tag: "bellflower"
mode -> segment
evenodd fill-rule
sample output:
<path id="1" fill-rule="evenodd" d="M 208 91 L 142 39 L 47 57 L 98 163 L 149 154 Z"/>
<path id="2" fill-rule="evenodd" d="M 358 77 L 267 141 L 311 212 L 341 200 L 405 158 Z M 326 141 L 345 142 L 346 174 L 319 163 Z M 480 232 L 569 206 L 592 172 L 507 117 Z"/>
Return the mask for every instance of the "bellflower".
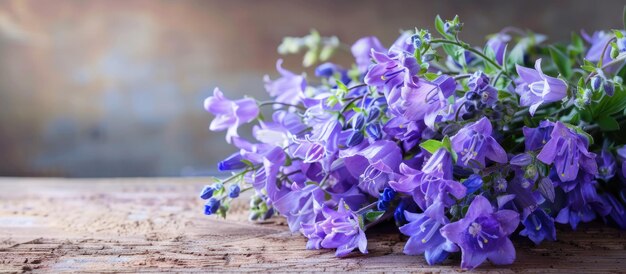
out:
<path id="1" fill-rule="evenodd" d="M 377 38 L 373 36 L 367 36 L 369 37 L 364 37 L 358 40 L 352 45 L 351 50 L 353 57 L 354 55 L 356 65 L 360 72 L 364 73 L 372 63 L 371 54 L 372 50 L 378 52 L 383 52 L 386 50 Z"/>
<path id="2" fill-rule="evenodd" d="M 287 218 L 287 222 L 291 231 L 294 232 L 298 231 L 302 228 L 302 224 L 310 224 L 315 221 L 316 214 L 314 209 L 315 203 L 323 203 L 324 199 L 324 191 L 316 185 L 310 184 L 301 189 L 296 185 L 293 187 L 297 188 L 290 191 L 279 199 L 275 201 L 273 205 L 281 214 Z"/>
<path id="3" fill-rule="evenodd" d="M 292 72 L 282 68 L 283 59 L 279 59 L 275 67 L 282 77 L 272 81 L 268 75 L 265 75 L 264 79 L 265 83 L 265 87 L 270 96 L 274 97 L 275 102 L 297 105 L 302 100 L 303 94 L 306 87 L 306 78 L 302 75 L 297 75 Z"/>
<path id="4" fill-rule="evenodd" d="M 458 133 L 451 138 L 452 148 L 456 151 L 459 156 L 458 160 L 458 164 L 465 167 L 480 168 L 485 167 L 485 158 L 489 159 L 495 162 L 502 163 L 506 163 L 508 159 L 505 151 L 491 135 L 492 133 L 492 126 L 490 121 L 485 116 L 478 121 L 462 128 Z"/>
<path id="5" fill-rule="evenodd" d="M 406 84 L 412 84 L 417 81 L 415 76 L 420 68 L 415 58 L 411 55 L 405 54 L 401 54 L 391 57 L 383 53 L 372 50 L 372 56 L 376 63 L 369 68 L 369 70 L 365 76 L 364 81 L 368 85 L 380 87 L 387 91 L 394 89 Z"/>
<path id="6" fill-rule="evenodd" d="M 577 177 L 580 167 L 590 174 L 597 174 L 597 165 L 595 160 L 596 154 L 587 151 L 588 144 L 587 139 L 560 122 L 556 122 L 555 126 L 551 133 L 551 139 L 545 145 L 536 158 L 546 164 L 552 164 L 554 163 L 559 179 L 564 182 L 573 180 Z"/>
<path id="7" fill-rule="evenodd" d="M 525 150 L 528 151 L 536 150 L 544 146 L 550 139 L 550 135 L 554 127 L 554 123 L 548 120 L 542 120 L 537 128 L 530 128 L 525 126 L 522 128 L 524 137 L 525 146 Z"/>
<path id="8" fill-rule="evenodd" d="M 537 209 L 531 214 L 522 222 L 525 226 L 524 230 L 520 231 L 520 235 L 526 236 L 531 240 L 537 245 L 538 245 L 544 240 L 556 241 L 556 231 L 554 223 L 554 219 L 545 213 L 545 211 L 541 209 Z"/>
<path id="9" fill-rule="evenodd" d="M 428 264 L 432 265 L 440 263 L 448 257 L 449 253 L 456 252 L 458 251 L 458 247 L 454 244 L 443 237 L 439 230 L 444 224 L 440 223 L 436 218 L 431 218 L 425 213 L 413 213 L 406 211 L 404 213 L 405 218 L 408 223 L 400 227 L 400 232 L 410 237 L 404 247 L 404 253 L 408 255 L 418 255 L 423 254 Z"/>
<path id="10" fill-rule="evenodd" d="M 441 234 L 447 239 L 455 243 L 461 248 L 462 256 L 461 266 L 465 269 L 472 269 L 478 266 L 488 258 L 495 265 L 507 264 L 511 264 L 515 259 L 516 254 L 514 246 L 508 236 L 515 231 L 519 223 L 519 214 L 511 210 L 505 210 L 495 211 L 489 201 L 484 196 L 476 196 L 470 205 L 464 218 L 456 222 L 445 225 L 441 230 Z"/>
<path id="11" fill-rule="evenodd" d="M 517 86 L 516 91 L 520 96 L 520 106 L 530 106 L 529 111 L 531 115 L 534 115 L 538 107 L 543 104 L 560 101 L 567 96 L 567 85 L 563 80 L 545 75 L 542 71 L 541 66 L 541 59 L 538 59 L 535 64 L 535 69 L 532 69 L 516 65 L 517 72 L 523 82 Z"/>
<path id="12" fill-rule="evenodd" d="M 452 175 L 452 170 L 453 162 L 450 153 L 444 148 L 440 148 L 425 162 L 423 167 L 419 170 L 414 169 L 403 163 L 400 166 L 400 173 L 403 175 L 396 181 L 390 181 L 389 184 L 396 191 L 412 195 L 414 200 L 421 209 L 429 212 L 431 217 L 436 219 L 443 224 L 444 220 L 444 209 L 455 203 L 451 196 L 459 199 L 465 196 L 467 190 L 465 186 L 458 182 L 453 180 Z"/>
<path id="13" fill-rule="evenodd" d="M 215 115 L 215 119 L 211 123 L 209 129 L 213 131 L 221 131 L 227 129 L 226 140 L 230 143 L 232 138 L 238 136 L 237 129 L 242 124 L 247 123 L 255 119 L 259 113 L 258 107 L 254 99 L 248 98 L 241 99 L 236 101 L 232 101 L 224 97 L 223 93 L 217 88 L 215 88 L 212 96 L 205 99 L 204 104 L 205 110 Z"/>
<path id="14" fill-rule="evenodd" d="M 496 60 L 496 61 L 499 65 L 503 65 L 503 60 L 507 46 L 507 45 L 511 40 L 511 36 L 507 34 L 504 32 L 499 32 L 501 33 L 494 34 L 487 42 L 487 46 L 492 49 L 495 54 Z"/>
<path id="15" fill-rule="evenodd" d="M 579 183 L 572 191 L 567 193 L 567 199 L 566 206 L 560 210 L 555 219 L 556 222 L 564 224 L 570 224 L 573 230 L 575 230 L 580 222 L 590 222 L 596 218 L 596 212 L 602 216 L 608 215 L 611 211 L 611 206 L 604 201 L 598 194 L 595 187 L 596 181 L 587 181 Z"/>
<path id="16" fill-rule="evenodd" d="M 322 220 L 316 222 L 311 224 L 302 224 L 301 232 L 308 238 L 307 249 L 333 248 L 337 249 L 335 255 L 340 258 L 347 255 L 353 250 L 358 248 L 361 253 L 367 254 L 367 240 L 364 232 L 360 227 L 357 215 L 346 206 L 342 199 L 337 206 L 338 208 L 336 211 L 327 206 L 323 205 L 321 210 L 322 216 Z"/>
<path id="17" fill-rule="evenodd" d="M 615 159 L 611 152 L 606 149 L 603 149 L 600 154 L 600 157 L 597 157 L 598 174 L 596 174 L 596 178 L 601 179 L 605 181 L 609 181 L 615 174 L 615 168 L 616 164 Z"/>
<path id="18" fill-rule="evenodd" d="M 349 171 L 355 178 L 359 178 L 359 187 L 366 192 L 375 197 L 377 197 L 387 183 L 398 171 L 398 167 L 402 160 L 401 150 L 396 143 L 386 140 L 375 141 L 368 145 L 365 142 L 358 146 L 340 151 L 340 158 L 343 158 L 345 165 Z"/>

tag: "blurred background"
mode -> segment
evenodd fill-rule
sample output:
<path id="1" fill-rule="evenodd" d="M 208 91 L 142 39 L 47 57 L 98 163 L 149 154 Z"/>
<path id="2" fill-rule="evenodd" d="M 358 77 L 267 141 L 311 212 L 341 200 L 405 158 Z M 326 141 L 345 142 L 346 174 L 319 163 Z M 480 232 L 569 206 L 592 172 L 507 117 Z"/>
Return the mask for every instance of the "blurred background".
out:
<path id="1" fill-rule="evenodd" d="M 0 176 L 57 176 L 80 177 L 157 176 L 184 176 L 207 175 L 215 173 L 217 161 L 235 151 L 224 142 L 224 133 L 210 133 L 207 126 L 213 117 L 202 109 L 203 100 L 218 85 L 231 99 L 247 95 L 266 100 L 262 78 L 266 73 L 275 78 L 276 49 L 283 36 L 304 36 L 314 27 L 324 36 L 337 35 L 343 43 L 351 44 L 362 36 L 375 35 L 388 47 L 402 30 L 416 27 L 433 29 L 435 14 L 441 14 L 444 19 L 459 14 L 465 25 L 461 38 L 481 47 L 486 36 L 510 25 L 549 35 L 551 41 L 565 41 L 572 31 L 620 28 L 624 1 L 299 1 L 105 1 L 0 1 Z M 301 56 L 286 57 L 285 68 L 301 73 Z M 350 55 L 339 53 L 338 62 L 348 66 Z"/>

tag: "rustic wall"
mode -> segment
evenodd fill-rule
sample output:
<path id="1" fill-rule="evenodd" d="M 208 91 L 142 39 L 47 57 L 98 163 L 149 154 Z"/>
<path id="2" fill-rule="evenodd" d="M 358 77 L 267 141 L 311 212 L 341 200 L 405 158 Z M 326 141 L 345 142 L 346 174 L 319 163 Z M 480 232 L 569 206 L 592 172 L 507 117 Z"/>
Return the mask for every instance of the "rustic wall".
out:
<path id="1" fill-rule="evenodd" d="M 152 176 L 204 174 L 213 170 L 217 160 L 233 151 L 222 143 L 223 135 L 208 132 L 207 127 L 211 117 L 202 110 L 202 99 L 210 94 L 213 86 L 220 86 L 233 97 L 242 95 L 265 96 L 261 80 L 264 73 L 274 74 L 275 48 L 284 35 L 305 35 L 311 27 L 324 34 L 335 34 L 349 44 L 363 35 L 374 34 L 389 44 L 400 29 L 431 26 L 436 13 L 448 18 L 458 13 L 466 24 L 465 40 L 480 44 L 486 35 L 510 24 L 548 34 L 555 40 L 567 39 L 573 30 L 620 27 L 623 1 L 393 1 L 271 1 L 4 1 L 0 3 L 0 156 L 0 175 L 37 176 L 49 175 L 72 176 Z M 299 58 L 288 58 L 287 67 L 298 71 Z M 345 55 L 339 61 L 348 61 Z"/>

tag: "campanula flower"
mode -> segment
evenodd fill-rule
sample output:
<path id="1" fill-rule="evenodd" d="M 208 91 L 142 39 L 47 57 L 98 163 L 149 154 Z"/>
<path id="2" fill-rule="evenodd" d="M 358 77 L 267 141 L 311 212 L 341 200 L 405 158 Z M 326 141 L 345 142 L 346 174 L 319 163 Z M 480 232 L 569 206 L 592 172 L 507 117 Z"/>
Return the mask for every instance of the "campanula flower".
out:
<path id="1" fill-rule="evenodd" d="M 221 171 L 225 171 L 236 170 L 241 169 L 247 166 L 242 160 L 243 160 L 243 158 L 240 153 L 235 153 L 228 157 L 224 160 L 218 163 L 218 170 Z"/>
<path id="2" fill-rule="evenodd" d="M 486 43 L 488 47 L 492 49 L 495 54 L 496 60 L 496 61 L 499 65 L 503 65 L 503 60 L 507 46 L 507 45 L 511 40 L 511 36 L 507 34 L 504 32 L 499 32 L 501 33 L 494 34 Z"/>
<path id="3" fill-rule="evenodd" d="M 279 59 L 275 67 L 282 77 L 272 81 L 268 75 L 264 75 L 265 88 L 269 94 L 277 102 L 295 105 L 301 102 L 307 83 L 304 75 L 297 75 L 292 72 L 282 68 L 283 59 Z"/>
<path id="4" fill-rule="evenodd" d="M 284 195 L 273 203 L 274 207 L 284 216 L 286 217 L 289 228 L 293 232 L 299 231 L 302 227 L 302 224 L 312 224 L 315 220 L 316 213 L 314 208 L 316 203 L 322 204 L 324 200 L 324 191 L 315 184 L 309 184 L 302 188 L 300 188 L 295 185 L 296 189 L 292 189 L 291 191 Z"/>
<path id="5" fill-rule="evenodd" d="M 361 145 L 340 151 L 340 157 L 344 159 L 344 163 L 348 170 L 354 177 L 359 179 L 359 187 L 364 191 L 368 193 L 372 196 L 377 197 L 387 183 L 398 171 L 398 167 L 402 160 L 402 154 L 400 149 L 395 142 L 384 140 L 379 140 L 368 144 L 364 141 Z"/>
<path id="6" fill-rule="evenodd" d="M 365 73 L 372 62 L 371 54 L 372 50 L 378 52 L 382 52 L 386 51 L 385 47 L 381 43 L 376 37 L 372 36 L 367 36 L 369 37 L 364 37 L 358 40 L 352 45 L 351 50 L 353 57 L 354 55 L 356 65 L 360 72 Z"/>
<path id="7" fill-rule="evenodd" d="M 221 131 L 227 129 L 226 140 L 230 143 L 232 138 L 238 136 L 237 131 L 238 127 L 255 119 L 259 113 L 259 109 L 254 99 L 248 98 L 232 101 L 224 97 L 223 93 L 217 88 L 215 88 L 212 96 L 205 99 L 204 104 L 205 110 L 215 115 L 215 119 L 211 123 L 209 129 L 213 131 Z"/>
<path id="8" fill-rule="evenodd" d="M 597 193 L 595 185 L 597 181 L 582 181 L 573 189 L 567 193 L 567 197 L 566 206 L 561 209 L 555 219 L 556 222 L 564 224 L 569 224 L 575 230 L 580 222 L 590 222 L 596 218 L 596 213 L 602 216 L 608 215 L 611 211 L 611 206 L 603 199 Z"/>
<path id="9" fill-rule="evenodd" d="M 453 164 L 452 158 L 449 152 L 444 148 L 439 148 L 424 164 L 421 170 L 414 169 L 403 163 L 400 166 L 400 172 L 402 175 L 398 180 L 389 182 L 390 186 L 396 191 L 412 195 L 414 200 L 421 209 L 427 211 L 433 211 L 431 216 L 443 223 L 444 208 L 452 205 L 456 202 L 452 197 L 459 199 L 465 196 L 467 190 L 465 186 L 458 182 L 453 180 L 452 172 Z"/>
<path id="10" fill-rule="evenodd" d="M 465 269 L 472 269 L 478 266 L 488 259 L 494 264 L 498 265 L 505 264 L 511 264 L 515 259 L 516 254 L 514 246 L 508 236 L 516 230 L 520 221 L 519 213 L 511 210 L 503 210 L 495 211 L 489 201 L 484 196 L 476 196 L 470 205 L 464 218 L 456 222 L 445 225 L 441 230 L 442 236 L 458 245 L 461 249 L 462 255 L 461 267 Z"/>
<path id="11" fill-rule="evenodd" d="M 522 223 L 524 224 L 524 230 L 520 231 L 520 235 L 526 236 L 531 240 L 538 246 L 543 240 L 556 241 L 556 231 L 553 218 L 546 214 L 544 210 L 540 209 L 536 209 L 533 213 L 528 216 Z"/>
<path id="12" fill-rule="evenodd" d="M 610 151 L 606 149 L 603 149 L 600 154 L 600 157 L 597 157 L 598 173 L 596 174 L 596 178 L 601 179 L 605 181 L 609 181 L 615 174 L 615 170 L 616 162 L 614 157 Z"/>
<path id="13" fill-rule="evenodd" d="M 372 51 L 372 56 L 376 63 L 370 67 L 363 81 L 368 85 L 380 87 L 387 91 L 397 88 L 401 86 L 414 83 L 418 81 L 416 75 L 419 71 L 420 67 L 413 55 L 401 54 L 392 57 L 380 52 Z"/>
<path id="14" fill-rule="evenodd" d="M 525 147 L 525 151 L 531 151 L 536 150 L 542 147 L 550 140 L 550 136 L 554 127 L 554 123 L 548 120 L 542 120 L 537 128 L 530 128 L 525 126 L 522 128 L 524 137 Z"/>
<path id="15" fill-rule="evenodd" d="M 437 219 L 429 217 L 426 213 L 412 213 L 405 210 L 404 215 L 408 223 L 399 228 L 400 232 L 405 235 L 409 236 L 409 240 L 405 244 L 403 252 L 408 255 L 418 255 L 423 254 L 428 264 L 432 265 L 435 264 L 440 263 L 448 257 L 449 253 L 456 252 L 458 251 L 458 247 L 454 244 L 443 237 L 440 232 L 440 228 L 445 224 L 440 223 Z"/>
<path id="16" fill-rule="evenodd" d="M 611 207 L 611 211 L 608 216 L 620 229 L 625 230 L 626 228 L 626 210 L 621 202 L 615 197 L 611 193 L 606 193 L 602 196 L 604 199 L 606 204 L 609 204 Z M 605 222 L 607 219 L 605 216 Z"/>
<path id="17" fill-rule="evenodd" d="M 562 182 L 573 181 L 577 176 L 580 168 L 591 174 L 597 174 L 597 165 L 595 160 L 596 154 L 587 151 L 588 143 L 587 139 L 560 122 L 557 121 L 550 135 L 550 140 L 544 146 L 541 151 L 537 156 L 537 159 L 546 164 L 554 164 L 559 178 Z"/>
<path id="18" fill-rule="evenodd" d="M 529 113 L 533 116 L 539 106 L 543 104 L 560 101 L 567 96 L 567 84 L 563 80 L 545 75 L 542 71 L 541 66 L 541 59 L 538 59 L 535 64 L 535 69 L 532 69 L 516 65 L 517 72 L 521 79 L 521 83 L 517 86 L 516 91 L 520 96 L 520 106 L 529 106 Z"/>
<path id="19" fill-rule="evenodd" d="M 302 224 L 301 232 L 308 238 L 307 249 L 336 248 L 336 257 L 342 257 L 347 255 L 355 249 L 359 249 L 360 252 L 366 254 L 367 252 L 367 240 L 364 232 L 360 227 L 357 215 L 341 200 L 337 206 L 337 210 L 334 210 L 328 206 L 323 205 L 321 210 L 322 216 L 321 220 L 311 224 Z"/>
<path id="20" fill-rule="evenodd" d="M 459 156 L 458 159 L 458 164 L 465 167 L 477 168 L 481 168 L 485 167 L 485 158 L 500 163 L 506 163 L 508 159 L 505 151 L 495 139 L 491 136 L 492 132 L 492 125 L 488 118 L 484 117 L 478 121 L 468 125 L 459 130 L 457 134 L 451 137 L 452 148 L 456 151 Z"/>

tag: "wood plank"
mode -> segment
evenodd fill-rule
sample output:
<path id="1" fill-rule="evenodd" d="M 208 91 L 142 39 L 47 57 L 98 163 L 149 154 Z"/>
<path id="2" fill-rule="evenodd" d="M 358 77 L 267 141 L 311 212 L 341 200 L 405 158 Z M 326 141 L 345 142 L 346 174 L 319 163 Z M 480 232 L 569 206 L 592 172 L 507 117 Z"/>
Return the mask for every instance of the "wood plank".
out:
<path id="1" fill-rule="evenodd" d="M 199 272 L 244 271 L 348 271 L 451 272 L 460 271 L 458 258 L 448 259 L 442 266 L 428 266 L 421 256 L 407 256 L 401 253 L 406 237 L 401 236 L 390 226 L 368 232 L 369 254 L 363 255 L 355 253 L 347 258 L 337 259 L 330 250 L 306 250 L 304 237 L 288 232 L 283 219 L 277 217 L 263 224 L 247 222 L 247 200 L 240 200 L 226 220 L 202 215 L 202 202 L 196 195 L 207 179 L 7 179 L 0 179 L 0 272 L 35 271 L 40 272 L 138 272 L 172 271 Z M 582 225 L 581 230 L 573 232 L 561 226 L 557 242 L 543 244 L 537 247 L 523 237 L 514 239 L 518 252 L 516 264 L 504 267 L 496 267 L 487 263 L 478 270 L 500 273 L 514 272 L 626 272 L 626 233 L 594 223 Z"/>

